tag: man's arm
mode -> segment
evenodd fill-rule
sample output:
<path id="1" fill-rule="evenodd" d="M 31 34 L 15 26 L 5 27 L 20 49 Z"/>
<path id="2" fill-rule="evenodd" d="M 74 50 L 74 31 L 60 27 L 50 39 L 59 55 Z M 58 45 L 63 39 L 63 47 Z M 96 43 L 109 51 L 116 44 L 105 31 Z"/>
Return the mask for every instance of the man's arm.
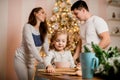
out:
<path id="1" fill-rule="evenodd" d="M 76 47 L 76 48 L 75 52 L 73 56 L 74 61 L 76 61 L 76 60 L 80 55 L 81 49 L 82 45 L 81 47 L 82 43 L 82 41 L 81 38 Z"/>
<path id="2" fill-rule="evenodd" d="M 104 32 L 100 34 L 99 33 L 99 38 L 100 36 L 101 40 L 99 44 L 100 47 L 104 49 L 108 47 L 111 41 L 110 38 L 109 32 L 107 31 L 105 32 Z"/>

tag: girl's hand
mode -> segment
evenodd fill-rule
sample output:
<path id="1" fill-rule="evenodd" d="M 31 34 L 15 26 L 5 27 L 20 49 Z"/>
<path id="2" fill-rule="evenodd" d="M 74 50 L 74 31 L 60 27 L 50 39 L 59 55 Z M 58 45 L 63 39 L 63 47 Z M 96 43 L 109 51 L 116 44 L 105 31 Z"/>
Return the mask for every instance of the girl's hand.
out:
<path id="1" fill-rule="evenodd" d="M 77 63 L 76 67 L 81 67 L 80 63 Z"/>
<path id="2" fill-rule="evenodd" d="M 51 65 L 49 65 L 46 70 L 47 72 L 51 73 L 55 72 L 55 70 L 53 66 Z"/>
<path id="3" fill-rule="evenodd" d="M 78 62 L 76 66 L 77 70 L 76 73 L 78 76 L 82 76 L 82 71 L 80 62 L 79 64 Z"/>
<path id="4" fill-rule="evenodd" d="M 77 63 L 76 68 L 79 70 L 81 70 L 81 64 L 79 63 Z"/>
<path id="5" fill-rule="evenodd" d="M 77 70 L 76 73 L 78 76 L 82 76 L 82 71 L 81 70 Z"/>

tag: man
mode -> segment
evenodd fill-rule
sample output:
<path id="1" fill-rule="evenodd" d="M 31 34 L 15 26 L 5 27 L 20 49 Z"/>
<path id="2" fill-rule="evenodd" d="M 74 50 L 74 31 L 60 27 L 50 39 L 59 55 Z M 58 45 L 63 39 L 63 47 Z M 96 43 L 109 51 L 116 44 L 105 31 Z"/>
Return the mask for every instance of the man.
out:
<path id="1" fill-rule="evenodd" d="M 85 21 L 83 22 L 85 23 L 81 24 L 80 28 L 81 32 L 80 30 L 80 34 L 82 41 L 82 52 L 83 50 L 83 46 L 85 45 L 91 49 L 91 42 L 95 42 L 94 43 L 99 45 L 100 47 L 104 49 L 107 48 L 110 43 L 110 39 L 108 27 L 107 23 L 101 18 L 97 16 L 93 15 L 89 12 L 89 9 L 85 1 L 81 0 L 76 1 L 72 6 L 71 9 L 75 15 L 80 21 Z M 78 43 L 75 54 L 74 53 L 74 57 L 73 55 L 75 62 L 78 57 L 79 57 L 80 53 L 80 43 Z"/>

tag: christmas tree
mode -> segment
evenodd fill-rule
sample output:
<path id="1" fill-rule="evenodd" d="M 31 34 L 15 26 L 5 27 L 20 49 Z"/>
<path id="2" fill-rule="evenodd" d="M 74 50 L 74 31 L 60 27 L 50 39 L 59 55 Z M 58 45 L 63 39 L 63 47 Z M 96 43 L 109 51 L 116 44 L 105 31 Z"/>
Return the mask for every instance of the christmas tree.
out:
<path id="1" fill-rule="evenodd" d="M 48 23 L 49 28 L 49 32 L 50 34 L 54 32 L 54 30 L 59 29 L 63 30 L 64 29 L 69 33 L 70 37 L 70 44 L 71 46 L 67 49 L 70 49 L 73 53 L 76 47 L 76 43 L 77 44 L 80 38 L 79 37 L 79 33 L 80 29 L 79 31 L 79 25 L 78 27 L 79 22 L 72 13 L 70 9 L 71 9 L 71 5 L 69 0 L 56 0 L 55 7 L 53 9 L 52 13 L 52 17 L 47 21 Z"/>

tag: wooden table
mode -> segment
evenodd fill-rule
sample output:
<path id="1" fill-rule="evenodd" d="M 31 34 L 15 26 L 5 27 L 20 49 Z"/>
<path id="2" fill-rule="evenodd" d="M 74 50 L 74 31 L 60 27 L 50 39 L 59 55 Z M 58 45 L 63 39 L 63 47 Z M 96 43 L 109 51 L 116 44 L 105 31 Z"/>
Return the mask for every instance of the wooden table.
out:
<path id="1" fill-rule="evenodd" d="M 37 71 L 35 76 L 39 77 L 40 78 L 46 78 L 52 80 L 102 80 L 102 79 L 95 77 L 91 79 L 82 79 L 82 77 L 75 75 L 66 75 L 68 74 L 60 75 L 47 75 L 47 72 L 46 75 L 44 71 L 44 73 L 41 71 L 38 72 Z"/>

